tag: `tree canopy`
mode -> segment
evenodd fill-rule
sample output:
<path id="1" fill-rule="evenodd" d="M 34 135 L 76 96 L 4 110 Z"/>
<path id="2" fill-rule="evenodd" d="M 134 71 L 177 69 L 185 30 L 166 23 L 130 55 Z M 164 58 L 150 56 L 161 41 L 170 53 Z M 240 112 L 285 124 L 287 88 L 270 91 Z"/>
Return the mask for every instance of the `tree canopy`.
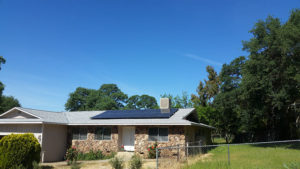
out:
<path id="1" fill-rule="evenodd" d="M 3 63 L 4 65 L 6 61 L 3 56 L 0 56 L 0 69 L 1 71 L 1 66 Z"/>
<path id="2" fill-rule="evenodd" d="M 286 23 L 281 23 L 280 19 L 270 16 L 265 20 L 259 20 L 250 32 L 253 36 L 250 40 L 243 42 L 243 50 L 247 51 L 249 55 L 245 57 L 242 56 L 235 59 L 228 64 L 224 64 L 219 75 L 209 67 L 207 67 L 208 76 L 208 80 L 201 81 L 197 89 L 197 95 L 192 95 L 192 100 L 200 116 L 200 120 L 207 121 L 218 128 L 220 132 L 229 137 L 234 135 L 236 141 L 251 141 L 288 139 L 297 137 L 296 120 L 300 113 L 290 107 L 300 100 L 300 10 L 297 9 L 292 11 L 290 16 Z"/>
<path id="3" fill-rule="evenodd" d="M 289 110 L 290 105 L 300 98 L 300 40 L 300 10 L 293 10 L 287 22 L 285 23 L 281 23 L 279 18 L 275 18 L 270 16 L 264 21 L 262 20 L 258 21 L 250 32 L 254 35 L 249 41 L 243 41 L 244 48 L 242 48 L 250 53 L 242 71 L 243 76 L 241 86 L 242 93 L 241 98 L 243 101 L 243 111 L 244 109 L 249 117 L 244 120 L 249 124 L 250 132 L 254 136 L 261 132 L 260 136 L 265 135 L 270 140 L 290 138 L 292 133 L 290 133 L 291 129 L 289 126 L 293 122 L 290 120 L 295 118 L 295 112 Z"/>
<path id="4" fill-rule="evenodd" d="M 161 95 L 162 98 L 169 98 L 171 102 L 171 107 L 174 108 L 188 108 L 193 107 L 191 100 L 188 94 L 184 91 L 183 93 L 182 91 L 182 95 L 178 95 L 174 96 L 171 94 L 166 94 L 166 93 Z"/>
<path id="5" fill-rule="evenodd" d="M 14 107 L 19 107 L 21 106 L 18 100 L 12 96 L 2 96 L 0 100 L 0 112 L 1 112 L 0 114 L 9 110 Z"/>
<path id="6" fill-rule="evenodd" d="M 0 114 L 1 114 L 14 107 L 19 107 L 21 106 L 18 100 L 16 99 L 12 96 L 4 96 L 3 93 L 5 87 L 3 83 L 0 80 Z M 6 61 L 3 56 L 0 56 L 0 69 L 1 71 L 1 66 L 3 63 L 4 65 Z"/>
<path id="7" fill-rule="evenodd" d="M 126 103 L 128 96 L 121 91 L 115 84 L 104 84 L 97 90 L 93 89 L 89 89 L 81 87 L 78 87 L 74 92 L 70 93 L 69 98 L 66 104 L 65 105 L 65 109 L 69 111 L 74 111 L 95 110 L 112 110 L 121 109 L 125 106 L 124 103 Z"/>
<path id="8" fill-rule="evenodd" d="M 126 94 L 121 91 L 116 84 L 104 84 L 97 90 L 93 89 L 89 89 L 81 87 L 78 87 L 74 92 L 70 93 L 69 98 L 65 105 L 65 109 L 69 111 L 74 111 L 95 110 L 107 110 L 130 109 L 151 109 L 158 108 L 156 99 L 154 97 L 147 95 L 134 95 L 129 98 Z"/>
<path id="9" fill-rule="evenodd" d="M 136 95 L 134 95 L 130 97 L 129 98 L 127 101 L 127 105 L 124 107 L 127 109 L 154 109 L 158 108 L 158 105 L 156 99 L 154 97 L 147 95 L 140 95 L 142 96 Z"/>

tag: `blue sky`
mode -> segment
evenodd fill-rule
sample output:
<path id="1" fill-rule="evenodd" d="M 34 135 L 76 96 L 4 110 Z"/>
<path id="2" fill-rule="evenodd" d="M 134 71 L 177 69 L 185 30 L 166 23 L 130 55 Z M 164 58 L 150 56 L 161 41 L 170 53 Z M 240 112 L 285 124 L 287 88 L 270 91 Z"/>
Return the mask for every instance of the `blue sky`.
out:
<path id="1" fill-rule="evenodd" d="M 210 64 L 219 72 L 223 63 L 228 63 L 235 57 L 248 54 L 241 50 L 242 46 L 241 40 L 247 40 L 252 36 L 248 32 L 258 19 L 265 19 L 268 15 L 272 15 L 286 22 L 291 10 L 300 6 L 300 0 L 283 1 L 269 0 L 229 1 L 173 0 L 129 0 L 125 1 L 103 0 L 49 0 L 31 1 L 1 0 L 0 5 L 0 54 L 6 58 L 7 62 L 0 72 L 0 80 L 6 85 L 4 94 L 16 97 L 24 107 L 57 111 L 63 111 L 69 93 L 75 90 L 79 86 L 97 89 L 104 83 L 116 83 L 127 95 L 142 94 L 148 94 L 158 98 L 162 93 L 181 94 L 184 90 L 190 94 L 195 92 L 198 83 L 206 77 L 205 67 Z"/>

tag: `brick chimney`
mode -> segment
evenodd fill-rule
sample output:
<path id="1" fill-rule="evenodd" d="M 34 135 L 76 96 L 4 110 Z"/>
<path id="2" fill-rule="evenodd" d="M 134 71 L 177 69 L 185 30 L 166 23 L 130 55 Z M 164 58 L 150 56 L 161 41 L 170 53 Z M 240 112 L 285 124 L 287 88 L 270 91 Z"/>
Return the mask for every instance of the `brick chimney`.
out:
<path id="1" fill-rule="evenodd" d="M 160 109 L 170 109 L 171 107 L 171 103 L 169 98 L 160 98 Z"/>

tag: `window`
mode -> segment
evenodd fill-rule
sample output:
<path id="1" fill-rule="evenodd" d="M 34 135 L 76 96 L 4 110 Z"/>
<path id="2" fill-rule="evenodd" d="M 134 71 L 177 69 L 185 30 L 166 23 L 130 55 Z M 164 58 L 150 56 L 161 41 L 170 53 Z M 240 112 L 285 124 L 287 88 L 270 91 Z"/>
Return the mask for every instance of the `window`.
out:
<path id="1" fill-rule="evenodd" d="M 85 128 L 74 128 L 73 131 L 73 140 L 86 140 L 87 138 L 87 129 Z"/>
<path id="2" fill-rule="evenodd" d="M 151 141 L 168 141 L 168 128 L 149 128 L 149 136 L 148 140 Z"/>
<path id="3" fill-rule="evenodd" d="M 95 140 L 111 140 L 111 128 L 109 127 L 98 127 L 100 128 L 96 128 L 95 133 Z"/>

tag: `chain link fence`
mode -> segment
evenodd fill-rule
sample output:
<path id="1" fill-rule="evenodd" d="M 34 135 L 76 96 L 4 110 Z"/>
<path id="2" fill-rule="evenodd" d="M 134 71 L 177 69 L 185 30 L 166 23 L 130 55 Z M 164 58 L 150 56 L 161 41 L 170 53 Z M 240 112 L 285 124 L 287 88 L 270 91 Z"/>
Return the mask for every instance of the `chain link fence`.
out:
<path id="1" fill-rule="evenodd" d="M 183 168 L 181 167 L 195 164 L 201 166 L 205 164 L 207 168 L 224 168 L 219 166 L 239 166 L 244 168 L 243 165 L 249 165 L 249 163 L 253 163 L 257 166 L 253 168 L 261 168 L 260 165 L 269 165 L 267 163 L 277 163 L 281 166 L 286 164 L 289 165 L 289 162 L 299 162 L 299 169 L 300 169 L 300 140 L 286 140 L 284 141 L 260 142 L 249 143 L 231 144 L 201 145 L 203 141 L 189 142 L 184 145 L 179 145 L 167 147 L 160 147 L 156 149 L 156 169 L 164 169 L 172 167 L 172 169 Z"/>

